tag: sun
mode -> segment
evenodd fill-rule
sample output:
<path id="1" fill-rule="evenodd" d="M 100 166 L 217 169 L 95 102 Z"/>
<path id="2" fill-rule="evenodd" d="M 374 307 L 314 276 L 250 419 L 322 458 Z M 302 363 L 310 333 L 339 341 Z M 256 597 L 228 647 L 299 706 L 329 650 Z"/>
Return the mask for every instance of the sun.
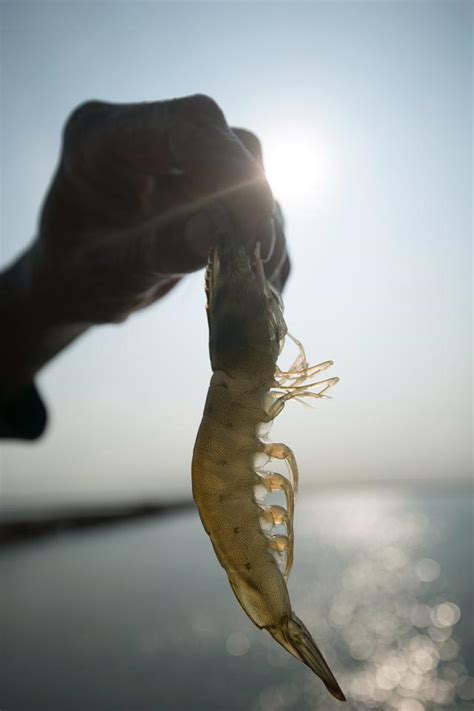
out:
<path id="1" fill-rule="evenodd" d="M 276 199 L 284 205 L 291 203 L 319 205 L 331 189 L 334 178 L 334 167 L 328 146 L 309 133 L 287 130 L 278 137 L 268 137 L 264 143 L 264 159 L 267 178 Z"/>

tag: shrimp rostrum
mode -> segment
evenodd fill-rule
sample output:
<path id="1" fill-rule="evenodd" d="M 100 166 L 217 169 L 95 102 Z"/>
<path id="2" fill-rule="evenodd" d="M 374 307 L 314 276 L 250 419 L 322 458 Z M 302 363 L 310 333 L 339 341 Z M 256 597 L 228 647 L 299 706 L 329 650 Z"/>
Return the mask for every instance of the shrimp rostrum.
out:
<path id="1" fill-rule="evenodd" d="M 239 603 L 256 626 L 266 629 L 289 653 L 308 666 L 324 683 L 330 693 L 340 700 L 345 700 L 342 691 L 306 627 L 293 612 L 286 584 L 293 558 L 293 514 L 298 475 L 295 459 L 290 448 L 280 443 L 270 444 L 259 439 L 261 424 L 270 423 L 280 413 L 288 399 L 323 398 L 326 390 L 337 382 L 337 377 L 311 383 L 315 375 L 332 365 L 331 360 L 309 368 L 302 346 L 296 362 L 285 373 L 275 365 L 287 333 L 279 295 L 265 277 L 258 245 L 254 257 L 249 257 L 242 243 L 234 234 L 217 236 L 211 251 L 206 276 L 207 305 L 211 365 L 213 371 L 203 416 L 194 449 L 192 469 L 193 493 L 202 522 Z M 255 465 L 262 456 L 269 460 L 286 460 L 290 478 Z M 263 504 L 261 494 L 282 491 L 287 507 Z M 270 533 L 274 526 L 285 530 L 286 535 Z"/>

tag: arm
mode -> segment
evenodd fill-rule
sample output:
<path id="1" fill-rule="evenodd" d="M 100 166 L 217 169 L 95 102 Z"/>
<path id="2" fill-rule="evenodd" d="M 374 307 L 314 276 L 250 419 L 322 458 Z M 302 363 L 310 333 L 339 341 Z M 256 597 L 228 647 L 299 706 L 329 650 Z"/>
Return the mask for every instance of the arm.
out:
<path id="1" fill-rule="evenodd" d="M 3 334 L 3 345 L 0 351 L 0 394 L 4 401 L 10 399 L 29 385 L 38 371 L 50 360 L 88 327 L 87 323 L 60 322 L 52 305 L 54 301 L 54 285 L 45 280 L 39 283 L 35 279 L 35 267 L 36 245 L 32 245 L 19 259 L 0 275 L 0 321 Z"/>
<path id="2" fill-rule="evenodd" d="M 41 212 L 38 237 L 27 251 L 0 276 L 0 320 L 4 345 L 0 351 L 0 403 L 11 403 L 29 389 L 36 373 L 52 358 L 93 324 L 122 321 L 135 311 L 159 299 L 176 284 L 183 275 L 205 266 L 212 233 L 230 219 L 251 251 L 259 239 L 267 256 L 266 271 L 281 286 L 290 270 L 281 225 L 274 241 L 268 224 L 275 205 L 264 175 L 259 141 L 254 135 L 240 129 L 230 130 L 219 107 L 210 98 L 200 95 L 171 101 L 118 105 L 91 101 L 75 110 L 65 125 L 60 161 Z"/>

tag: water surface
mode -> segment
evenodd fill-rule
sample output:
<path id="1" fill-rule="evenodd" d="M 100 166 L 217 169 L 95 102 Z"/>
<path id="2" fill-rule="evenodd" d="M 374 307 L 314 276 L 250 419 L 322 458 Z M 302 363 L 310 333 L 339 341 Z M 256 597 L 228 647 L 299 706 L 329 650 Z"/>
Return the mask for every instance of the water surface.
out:
<path id="1" fill-rule="evenodd" d="M 1 556 L 3 585 L 1 611 L 2 645 L 0 707 L 3 711 L 234 711 L 327 710 L 341 708 L 312 673 L 281 650 L 267 634 L 254 628 L 239 608 L 194 511 L 166 517 L 50 536 L 6 547 Z M 311 630 L 349 699 L 345 709 L 392 709 L 403 711 L 474 709 L 472 565 L 472 500 L 468 489 L 443 490 L 427 486 L 416 490 L 381 488 L 303 492 L 297 509 L 295 562 L 289 586 L 295 610 Z"/>

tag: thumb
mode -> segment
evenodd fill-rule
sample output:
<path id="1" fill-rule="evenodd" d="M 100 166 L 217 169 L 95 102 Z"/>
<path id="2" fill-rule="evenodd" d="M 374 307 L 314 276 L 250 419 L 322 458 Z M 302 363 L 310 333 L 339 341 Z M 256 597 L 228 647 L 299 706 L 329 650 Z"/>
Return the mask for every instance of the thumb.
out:
<path id="1" fill-rule="evenodd" d="M 211 213 L 202 209 L 185 214 L 160 227 L 148 236 L 151 260 L 156 271 L 163 275 L 181 275 L 195 271 L 205 266 L 211 245 L 211 237 L 213 231 Z"/>

